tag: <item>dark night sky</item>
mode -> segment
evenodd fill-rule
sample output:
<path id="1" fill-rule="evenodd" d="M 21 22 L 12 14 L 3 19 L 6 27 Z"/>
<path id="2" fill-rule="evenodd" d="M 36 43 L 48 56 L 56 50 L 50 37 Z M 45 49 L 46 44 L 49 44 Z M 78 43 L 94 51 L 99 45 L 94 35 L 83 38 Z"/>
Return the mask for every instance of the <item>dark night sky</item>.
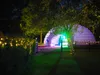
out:
<path id="1" fill-rule="evenodd" d="M 19 22 L 20 20 L 21 10 L 27 3 L 27 1 L 25 0 L 4 0 L 0 2 L 0 31 L 1 31 L 6 34 L 7 33 L 11 33 L 9 34 L 14 33 L 20 33 Z"/>

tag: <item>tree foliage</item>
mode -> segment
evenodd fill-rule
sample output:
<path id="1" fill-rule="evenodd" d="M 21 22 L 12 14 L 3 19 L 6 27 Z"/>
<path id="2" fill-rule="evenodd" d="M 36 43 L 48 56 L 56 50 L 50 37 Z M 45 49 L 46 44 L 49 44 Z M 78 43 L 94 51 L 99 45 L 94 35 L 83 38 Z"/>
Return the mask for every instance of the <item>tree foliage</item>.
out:
<path id="1" fill-rule="evenodd" d="M 47 20 L 48 16 L 47 18 L 48 14 L 49 9 L 48 11 L 49 3 L 48 1 L 50 0 L 41 0 L 43 1 L 39 0 L 39 2 L 35 1 L 30 1 L 27 7 L 26 7 L 22 10 L 21 25 L 20 26 L 25 33 L 25 35 L 29 36 L 34 35 L 36 35 L 40 33 L 41 32 L 46 32 L 48 29 L 47 22 L 48 24 L 48 18 Z"/>
<path id="2" fill-rule="evenodd" d="M 53 25 L 55 28 L 55 32 L 54 33 L 56 34 L 61 33 L 59 34 L 63 33 L 67 32 L 65 33 L 70 35 L 69 36 L 71 39 L 73 32 L 72 34 L 72 29 L 74 25 L 79 24 L 79 22 L 80 18 L 79 20 L 81 11 L 80 8 L 82 7 L 78 7 L 81 5 L 79 3 L 81 2 L 76 2 L 76 4 L 75 6 L 75 2 L 71 1 L 73 2 L 67 2 L 66 4 L 66 1 L 64 2 L 65 4 L 59 4 L 62 2 L 58 1 L 56 6 L 56 10 L 51 11 L 53 12 L 53 16 L 54 14 L 52 21 L 53 19 Z M 57 12 L 55 13 L 54 11 L 55 11 Z"/>
<path id="3" fill-rule="evenodd" d="M 66 2 L 65 0 L 65 5 L 62 5 L 59 3 L 61 6 L 60 5 L 61 8 L 58 7 L 57 12 L 55 15 L 54 20 L 55 18 L 55 23 L 54 21 L 55 26 L 59 26 L 58 25 L 62 26 L 67 27 L 67 28 L 64 29 L 67 29 L 66 32 L 67 32 L 68 28 L 68 27 L 69 26 L 64 26 L 66 25 L 71 25 L 72 28 L 73 25 L 80 24 L 87 27 L 87 28 L 91 29 L 92 32 L 95 33 L 95 29 L 97 28 L 100 23 L 100 13 L 99 9 L 92 1 L 82 0 L 76 0 L 76 3 L 73 1 L 70 2 L 68 7 L 68 3 L 67 1 L 67 5 L 66 7 Z M 64 0 L 60 0 L 62 1 Z"/>
<path id="4" fill-rule="evenodd" d="M 91 28 L 91 30 L 94 34 L 96 29 L 99 25 L 100 23 L 100 11 L 98 7 L 92 3 L 90 2 L 91 3 L 84 4 L 84 6 L 80 15 L 81 16 L 83 20 L 80 20 L 80 24 L 81 24 L 89 28 Z"/>
<path id="5" fill-rule="evenodd" d="M 65 28 L 62 29 L 67 29 L 66 32 L 69 32 L 68 25 L 70 25 L 70 27 L 74 27 L 73 26 L 73 25 L 80 24 L 85 26 L 89 28 L 92 28 L 93 32 L 100 23 L 100 14 L 99 14 L 100 12 L 97 6 L 90 0 L 37 0 L 39 1 L 33 0 L 35 1 L 30 1 L 27 7 L 25 7 L 22 11 L 22 22 L 21 26 L 22 30 L 26 33 L 25 34 L 30 36 L 31 35 L 35 35 L 41 33 L 39 32 L 43 32 L 47 31 L 53 27 L 55 27 L 57 29 L 61 29 L 61 26 Z M 71 28 L 70 29 L 72 30 Z"/>

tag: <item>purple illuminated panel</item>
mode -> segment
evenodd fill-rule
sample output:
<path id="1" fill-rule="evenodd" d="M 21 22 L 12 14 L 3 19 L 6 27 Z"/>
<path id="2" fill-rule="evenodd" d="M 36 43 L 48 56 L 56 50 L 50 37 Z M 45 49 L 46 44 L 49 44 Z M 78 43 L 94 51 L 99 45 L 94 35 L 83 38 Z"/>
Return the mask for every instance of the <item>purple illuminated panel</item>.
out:
<path id="1" fill-rule="evenodd" d="M 84 26 L 78 25 L 77 30 L 76 31 L 74 31 L 74 27 L 73 28 L 74 35 L 73 35 L 73 42 L 76 42 L 78 44 L 81 45 L 81 44 L 84 45 L 84 44 L 86 45 L 87 43 L 84 43 L 84 42 L 95 42 L 95 38 L 94 35 L 92 33 L 88 28 L 84 27 Z M 61 46 L 59 45 L 59 38 L 60 38 L 60 35 L 58 34 L 58 35 L 55 35 L 53 34 L 53 29 L 51 29 L 46 35 L 44 39 L 44 45 L 46 45 L 46 46 Z M 68 43 L 67 40 L 66 43 Z M 82 43 L 83 42 L 83 43 Z"/>
<path id="2" fill-rule="evenodd" d="M 79 25 L 78 26 L 77 30 L 74 34 L 73 40 L 76 42 L 78 43 L 76 44 L 82 45 L 80 44 L 85 45 L 88 44 L 85 42 L 95 42 L 95 38 L 91 31 L 87 28 L 83 26 Z"/>

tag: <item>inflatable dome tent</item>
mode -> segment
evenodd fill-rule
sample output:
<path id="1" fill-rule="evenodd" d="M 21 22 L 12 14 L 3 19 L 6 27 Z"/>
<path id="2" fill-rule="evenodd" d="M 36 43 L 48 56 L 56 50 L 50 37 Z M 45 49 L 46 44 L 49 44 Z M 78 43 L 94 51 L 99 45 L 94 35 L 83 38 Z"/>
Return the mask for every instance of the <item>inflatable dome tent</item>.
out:
<path id="1" fill-rule="evenodd" d="M 79 25 L 78 25 L 76 30 L 75 33 L 73 29 L 74 34 L 73 35 L 73 40 L 72 38 L 74 44 L 75 42 L 76 44 L 77 45 L 86 45 L 86 42 L 95 42 L 95 38 L 91 31 L 87 28 L 83 26 Z M 61 35 L 59 34 L 55 35 L 53 32 L 53 29 L 52 29 L 49 31 L 48 32 L 45 37 L 44 40 L 44 45 L 47 46 L 52 46 L 50 47 L 55 46 L 60 46 L 60 41 L 59 40 Z M 67 46 L 68 44 L 67 40 L 63 42 L 65 43 L 64 44 Z M 64 37 L 64 39 L 65 39 L 65 38 Z"/>

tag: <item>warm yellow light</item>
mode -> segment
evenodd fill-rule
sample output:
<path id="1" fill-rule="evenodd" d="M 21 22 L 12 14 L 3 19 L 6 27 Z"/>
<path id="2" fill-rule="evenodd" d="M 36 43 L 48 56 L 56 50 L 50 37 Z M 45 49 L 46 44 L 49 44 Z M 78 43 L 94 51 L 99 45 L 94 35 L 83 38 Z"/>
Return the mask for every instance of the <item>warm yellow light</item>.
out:
<path id="1" fill-rule="evenodd" d="M 27 49 L 27 46 L 25 44 L 24 48 Z"/>
<path id="2" fill-rule="evenodd" d="M 5 45 L 7 45 L 7 43 L 5 41 Z"/>
<path id="3" fill-rule="evenodd" d="M 4 40 L 4 38 L 1 38 L 1 40 Z"/>
<path id="4" fill-rule="evenodd" d="M 13 45 L 11 42 L 10 44 L 11 48 Z"/>
<path id="5" fill-rule="evenodd" d="M 18 46 L 18 44 L 15 45 Z"/>
<path id="6" fill-rule="evenodd" d="M 6 46 L 4 45 L 6 44 L 2 44 L 2 47 Z"/>
<path id="7" fill-rule="evenodd" d="M 11 44 L 10 46 L 12 47 L 14 45 Z"/>
<path id="8" fill-rule="evenodd" d="M 16 44 L 18 42 L 16 39 Z"/>
<path id="9" fill-rule="evenodd" d="M 2 41 L 0 41 L 0 44 L 2 44 Z"/>

